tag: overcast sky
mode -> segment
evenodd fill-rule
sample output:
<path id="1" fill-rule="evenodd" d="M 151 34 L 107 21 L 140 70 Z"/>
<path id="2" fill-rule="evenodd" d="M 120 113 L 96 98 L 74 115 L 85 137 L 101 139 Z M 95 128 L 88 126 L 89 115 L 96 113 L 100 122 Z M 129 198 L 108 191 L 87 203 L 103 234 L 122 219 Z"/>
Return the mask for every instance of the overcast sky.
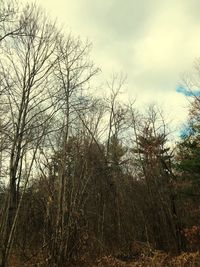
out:
<path id="1" fill-rule="evenodd" d="M 66 26 L 66 31 L 70 32 L 75 35 L 79 35 L 83 40 L 87 38 L 93 43 L 93 48 L 92 57 L 96 65 L 100 67 L 103 73 L 102 77 L 109 78 L 113 72 L 122 72 L 127 74 L 127 83 L 126 85 L 127 95 L 134 97 L 136 96 L 139 103 L 144 104 L 148 102 L 156 102 L 161 105 L 166 103 L 170 106 L 169 111 L 172 117 L 177 117 L 176 121 L 185 118 L 187 101 L 183 95 L 176 92 L 176 88 L 181 80 L 181 74 L 191 70 L 194 59 L 200 56 L 200 0 L 170 0 L 166 1 L 160 0 L 36 0 L 35 2 L 45 8 L 53 17 L 57 17 L 58 22 Z"/>

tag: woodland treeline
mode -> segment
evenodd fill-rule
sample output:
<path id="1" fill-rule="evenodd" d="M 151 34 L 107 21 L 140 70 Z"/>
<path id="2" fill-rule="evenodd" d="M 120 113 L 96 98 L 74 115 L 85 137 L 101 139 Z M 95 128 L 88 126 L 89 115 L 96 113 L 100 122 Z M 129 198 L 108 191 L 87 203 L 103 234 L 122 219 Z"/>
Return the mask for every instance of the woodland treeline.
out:
<path id="1" fill-rule="evenodd" d="M 120 98 L 124 80 L 122 76 L 115 75 L 105 84 L 105 88 L 92 89 L 92 81 L 99 72 L 90 58 L 91 43 L 85 43 L 69 34 L 65 34 L 39 9 L 34 5 L 20 6 L 16 3 L 0 0 L 0 183 L 0 267 L 9 266 L 10 259 L 16 256 L 26 263 L 35 257 L 42 257 L 48 266 L 65 266 L 69 263 L 78 261 L 86 257 L 91 258 L 112 254 L 133 257 L 142 252 L 140 247 L 151 250 L 162 250 L 176 255 L 182 251 L 195 251 L 199 249 L 200 221 L 200 98 L 196 96 L 190 98 L 189 119 L 180 139 L 172 149 L 169 127 L 161 111 L 155 106 L 144 107 L 144 113 L 137 111 L 134 103 L 123 103 Z M 192 91 L 194 84 L 187 81 L 187 88 Z M 200 64 L 196 62 L 196 72 L 198 77 Z M 104 98 L 98 90 L 105 90 L 107 94 Z"/>

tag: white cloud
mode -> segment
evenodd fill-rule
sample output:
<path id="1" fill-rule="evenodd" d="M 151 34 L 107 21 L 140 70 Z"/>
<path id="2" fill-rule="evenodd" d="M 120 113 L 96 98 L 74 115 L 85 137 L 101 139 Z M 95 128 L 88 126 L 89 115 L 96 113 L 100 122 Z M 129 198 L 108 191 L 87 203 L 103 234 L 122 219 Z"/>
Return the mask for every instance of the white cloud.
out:
<path id="1" fill-rule="evenodd" d="M 54 1 L 40 0 L 36 0 L 36 3 L 40 3 L 45 8 L 62 23 L 66 24 L 68 30 L 75 34 L 79 34 L 83 39 L 88 37 L 93 44 L 93 49 L 92 56 L 96 64 L 101 67 L 108 78 L 113 71 L 122 71 L 128 75 L 128 93 L 134 97 L 136 95 L 139 102 L 144 103 L 155 101 L 156 102 L 170 104 L 171 116 L 181 120 L 185 119 L 187 99 L 175 92 L 176 87 L 180 80 L 180 75 L 186 71 L 191 70 L 195 57 L 200 56 L 200 19 L 199 15 L 200 1 L 196 0 L 171 0 L 167 1 L 157 0 L 103 0 L 99 1 L 89 0 L 60 0 Z"/>

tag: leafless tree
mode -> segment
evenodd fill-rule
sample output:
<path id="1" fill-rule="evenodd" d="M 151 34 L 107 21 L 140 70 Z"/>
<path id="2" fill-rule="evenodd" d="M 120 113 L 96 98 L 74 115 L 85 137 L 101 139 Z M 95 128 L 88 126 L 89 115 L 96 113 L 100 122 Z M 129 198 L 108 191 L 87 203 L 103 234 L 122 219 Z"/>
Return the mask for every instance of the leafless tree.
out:
<path id="1" fill-rule="evenodd" d="M 8 1 L 1 0 L 0 3 L 0 43 L 2 43 L 6 38 L 24 34 L 23 29 L 25 25 L 26 21 L 24 20 L 20 20 L 21 11 L 18 5 L 17 1 L 13 0 L 15 1 L 10 0 Z M 28 16 L 31 14 L 27 14 Z"/>
<path id="2" fill-rule="evenodd" d="M 84 188 L 84 183 L 82 183 L 83 188 L 80 187 L 81 183 L 77 186 L 76 181 L 70 180 L 75 178 L 71 177 L 70 170 L 71 161 L 69 147 L 71 141 L 76 132 L 77 121 L 80 122 L 81 114 L 87 111 L 88 102 L 85 92 L 85 88 L 88 89 L 90 80 L 98 71 L 88 59 L 88 53 L 90 49 L 90 45 L 88 43 L 84 44 L 81 41 L 70 36 L 66 39 L 62 36 L 57 39 L 56 53 L 58 60 L 53 71 L 56 88 L 55 87 L 56 95 L 54 98 L 54 107 L 59 110 L 57 120 L 58 130 L 56 131 L 55 138 L 58 142 L 51 142 L 51 149 L 59 155 L 58 171 L 57 176 L 57 182 L 58 188 L 56 189 L 57 193 L 56 202 L 57 209 L 55 218 L 56 218 L 51 240 L 50 247 L 51 247 L 50 264 L 55 264 L 62 265 L 65 258 L 67 258 L 71 248 L 69 247 L 70 237 L 70 230 L 76 222 L 73 217 L 76 212 L 76 209 L 80 209 L 79 205 L 75 202 L 80 201 L 81 195 L 79 195 Z M 79 168 L 85 169 L 83 161 L 83 166 Z M 80 175 L 84 176 L 84 172 Z M 49 139 L 53 140 L 51 136 Z"/>
<path id="3" fill-rule="evenodd" d="M 26 6 L 21 15 L 20 20 L 24 27 L 24 33 L 6 41 L 6 45 L 4 48 L 4 55 L 1 56 L 1 72 L 4 91 L 1 97 L 4 102 L 5 108 L 9 111 L 6 115 L 4 119 L 10 122 L 6 130 L 10 139 L 9 158 L 10 156 L 9 171 L 9 184 L 8 205 L 6 215 L 2 222 L 2 230 L 4 243 L 2 253 L 2 266 L 5 266 L 8 260 L 11 249 L 21 202 L 29 180 L 38 148 L 44 137 L 49 129 L 49 125 L 55 111 L 52 101 L 53 99 L 53 85 L 50 85 L 52 69 L 57 61 L 57 57 L 54 53 L 56 43 L 57 33 L 54 24 L 50 23 L 46 17 L 34 6 Z M 23 189 L 20 194 L 21 186 Z"/>

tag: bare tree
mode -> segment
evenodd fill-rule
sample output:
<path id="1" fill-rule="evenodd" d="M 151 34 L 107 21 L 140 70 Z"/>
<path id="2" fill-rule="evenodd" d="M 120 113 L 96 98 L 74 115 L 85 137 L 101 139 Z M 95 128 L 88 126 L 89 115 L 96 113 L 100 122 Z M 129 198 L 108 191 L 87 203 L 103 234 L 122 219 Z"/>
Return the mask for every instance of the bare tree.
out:
<path id="1" fill-rule="evenodd" d="M 73 181 L 71 175 L 70 167 L 71 163 L 69 147 L 71 141 L 76 132 L 76 123 L 78 119 L 80 122 L 80 114 L 87 111 L 88 102 L 85 91 L 89 86 L 89 81 L 98 71 L 88 59 L 88 55 L 90 48 L 90 44 L 84 44 L 78 39 L 73 38 L 70 36 L 66 39 L 60 36 L 57 40 L 56 53 L 58 60 L 54 69 L 54 77 L 56 85 L 55 89 L 56 93 L 54 104 L 55 108 L 59 110 L 57 124 L 59 129 L 54 136 L 58 143 L 51 142 L 51 147 L 59 156 L 57 179 L 58 188 L 56 189 L 57 193 L 56 202 L 57 209 L 55 219 L 55 223 L 51 239 L 53 241 L 49 244 L 51 248 L 50 264 L 62 265 L 64 260 L 68 258 L 70 254 L 70 236 L 73 236 L 70 232 L 71 227 L 75 227 L 76 221 L 74 217 L 77 209 L 80 209 L 77 203 L 80 191 L 84 189 L 84 182 L 82 188 Z M 83 173 L 79 175 L 84 175 L 85 164 L 83 161 L 82 165 Z M 53 140 L 51 137 L 49 139 Z"/>
<path id="2" fill-rule="evenodd" d="M 20 17 L 21 11 L 18 6 L 18 3 L 15 1 L 7 1 L 1 0 L 0 3 L 0 43 L 2 43 L 6 38 L 24 34 L 23 31 L 24 25 L 25 27 L 26 21 L 24 20 L 20 20 Z"/>
<path id="3" fill-rule="evenodd" d="M 57 60 L 57 56 L 54 53 L 57 35 L 55 27 L 35 6 L 27 6 L 23 11 L 20 20 L 24 27 L 24 34 L 16 36 L 10 40 L 6 40 L 6 46 L 4 49 L 5 53 L 1 58 L 1 70 L 3 78 L 3 85 L 5 89 L 2 97 L 5 107 L 9 111 L 6 116 L 7 120 L 11 122 L 7 130 L 7 135 L 11 138 L 9 155 L 10 159 L 9 168 L 9 188 L 7 213 L 2 223 L 4 235 L 1 239 L 6 241 L 4 241 L 2 261 L 2 266 L 5 266 L 8 260 L 11 249 L 21 202 L 29 180 L 38 148 L 44 137 L 48 131 L 51 120 L 56 111 L 53 107 L 53 85 L 50 84 L 52 70 Z M 27 19 L 27 13 L 32 15 Z M 19 188 L 23 187 L 21 194 Z"/>

